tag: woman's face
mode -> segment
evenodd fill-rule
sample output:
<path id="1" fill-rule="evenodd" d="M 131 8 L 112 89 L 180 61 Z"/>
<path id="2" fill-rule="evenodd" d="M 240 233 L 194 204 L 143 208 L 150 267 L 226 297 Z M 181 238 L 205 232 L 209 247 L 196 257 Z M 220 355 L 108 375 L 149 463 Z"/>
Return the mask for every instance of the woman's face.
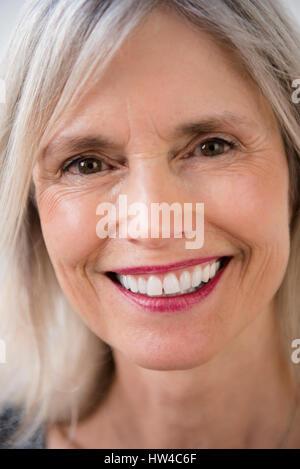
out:
<path id="1" fill-rule="evenodd" d="M 261 314 L 270 311 L 272 300 L 283 279 L 289 254 L 288 168 L 280 134 L 270 108 L 233 58 L 206 34 L 197 30 L 175 16 L 156 11 L 124 43 L 97 84 L 78 104 L 76 111 L 65 115 L 35 166 L 33 176 L 44 239 L 59 282 L 67 298 L 91 330 L 112 347 L 140 366 L 156 369 L 187 369 L 201 364 L 217 354 Z M 155 238 L 117 237 L 100 239 L 95 229 L 101 217 L 95 213 L 100 202 L 117 203 L 119 195 L 126 195 L 128 204 L 140 201 L 149 208 L 153 202 L 204 203 L 204 245 L 196 249 L 186 249 L 184 237 Z M 199 263 L 203 275 L 206 264 L 201 258 L 231 256 L 230 261 L 212 289 L 206 282 L 206 297 L 192 293 L 182 299 L 179 292 L 174 297 L 161 300 L 138 293 L 125 294 L 128 290 L 117 285 L 107 274 L 129 268 L 156 266 L 165 266 L 151 278 L 152 292 L 164 282 L 172 289 L 172 277 L 164 278 L 174 272 L 181 287 Z M 113 143 L 104 149 L 97 143 L 88 142 L 74 153 L 67 139 L 81 139 L 85 137 L 104 138 Z M 210 120 L 210 126 L 194 126 L 195 133 L 177 132 L 187 124 Z M 151 274 L 142 269 L 143 274 L 133 276 L 139 285 L 149 286 Z M 84 164 L 74 163 L 63 172 L 62 167 L 74 157 L 89 158 Z M 169 265 L 179 262 L 187 262 L 183 267 Z"/>

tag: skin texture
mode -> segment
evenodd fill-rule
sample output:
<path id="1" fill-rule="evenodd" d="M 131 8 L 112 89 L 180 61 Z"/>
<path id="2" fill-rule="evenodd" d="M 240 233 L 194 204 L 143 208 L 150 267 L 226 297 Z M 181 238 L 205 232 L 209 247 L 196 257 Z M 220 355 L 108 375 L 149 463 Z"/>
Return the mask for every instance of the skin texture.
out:
<path id="1" fill-rule="evenodd" d="M 107 398 L 91 416 L 78 425 L 75 437 L 82 446 L 92 448 L 125 448 L 276 447 L 289 421 L 295 399 L 295 388 L 282 351 L 273 298 L 283 279 L 289 256 L 288 166 L 278 127 L 269 106 L 233 58 L 206 33 L 195 30 L 174 14 L 154 11 L 142 25 L 126 40 L 95 87 L 80 101 L 77 110 L 60 122 L 51 140 L 52 149 L 44 152 L 34 168 L 33 177 L 44 239 L 59 282 L 72 305 L 91 330 L 112 347 L 116 364 L 116 375 Z M 225 254 L 234 256 L 216 289 L 205 301 L 181 312 L 156 314 L 145 312 L 122 297 L 104 273 L 118 268 L 144 265 L 167 264 L 193 258 Z M 101 201 L 116 203 L 119 194 L 126 194 L 132 202 L 205 202 L 205 245 L 197 251 L 185 250 L 185 239 L 99 239 L 96 234 L 96 207 Z M 118 149 L 106 151 L 104 171 L 84 176 L 74 164 L 68 173 L 61 173 L 61 164 L 74 155 L 58 148 L 59 137 L 103 135 L 118 144 Z M 174 129 L 181 124 L 229 111 L 245 120 L 229 125 L 221 122 L 218 131 L 202 136 L 175 136 Z M 198 144 L 216 137 L 237 142 L 236 150 L 225 147 L 223 154 L 209 158 L 201 155 Z M 69 446 L 54 426 L 49 431 L 48 448 Z M 81 155 L 100 159 L 103 153 L 87 148 Z M 194 157 L 182 158 L 193 149 Z M 292 445 L 300 444 L 294 439 Z"/>

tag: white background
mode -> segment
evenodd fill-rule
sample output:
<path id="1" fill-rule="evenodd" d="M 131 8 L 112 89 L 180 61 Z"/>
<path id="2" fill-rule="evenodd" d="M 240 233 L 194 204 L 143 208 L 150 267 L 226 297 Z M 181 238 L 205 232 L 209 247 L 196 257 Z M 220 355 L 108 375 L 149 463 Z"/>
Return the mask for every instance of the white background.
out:
<path id="1" fill-rule="evenodd" d="M 14 25 L 19 8 L 24 4 L 24 0 L 0 0 L 0 62 L 3 57 L 5 51 Z M 281 0 L 284 5 L 288 8 L 291 8 L 295 16 L 299 22 L 299 28 L 300 26 L 300 0 Z"/>

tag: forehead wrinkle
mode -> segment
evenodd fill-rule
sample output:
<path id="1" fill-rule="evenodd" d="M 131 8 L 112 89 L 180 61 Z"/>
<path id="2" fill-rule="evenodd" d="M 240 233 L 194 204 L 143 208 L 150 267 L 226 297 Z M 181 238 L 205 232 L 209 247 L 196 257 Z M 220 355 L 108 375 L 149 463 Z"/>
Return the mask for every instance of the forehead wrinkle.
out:
<path id="1" fill-rule="evenodd" d="M 169 136 L 169 138 L 163 136 L 159 131 L 155 123 L 155 119 L 154 118 L 149 109 L 149 111 L 142 114 L 143 121 L 149 123 L 149 131 L 147 128 L 147 134 L 151 135 L 151 137 L 154 135 L 158 136 L 159 139 L 168 143 L 172 140 L 172 135 Z M 134 124 L 134 120 L 132 117 L 133 112 L 131 103 L 129 98 L 127 95 L 126 100 L 126 107 L 128 119 L 128 134 L 129 136 L 127 142 L 128 147 L 134 135 L 133 129 L 135 129 L 137 137 L 139 135 L 139 131 L 138 126 Z M 136 152 L 139 153 L 144 153 L 142 152 Z M 141 111 L 140 116 L 143 111 Z"/>

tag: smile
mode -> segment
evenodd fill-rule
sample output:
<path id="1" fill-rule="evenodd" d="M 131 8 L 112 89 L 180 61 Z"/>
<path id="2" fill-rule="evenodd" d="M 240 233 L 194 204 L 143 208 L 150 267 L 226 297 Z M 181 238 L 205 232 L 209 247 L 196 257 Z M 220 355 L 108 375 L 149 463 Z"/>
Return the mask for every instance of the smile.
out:
<path id="1" fill-rule="evenodd" d="M 123 273 L 109 272 L 108 276 L 123 294 L 129 299 L 143 307 L 155 311 L 170 311 L 183 309 L 188 307 L 205 298 L 213 289 L 231 259 L 229 256 L 220 257 L 208 262 L 184 267 L 171 271 L 158 273 L 128 274 Z M 131 271 L 134 269 L 127 269 Z"/>

